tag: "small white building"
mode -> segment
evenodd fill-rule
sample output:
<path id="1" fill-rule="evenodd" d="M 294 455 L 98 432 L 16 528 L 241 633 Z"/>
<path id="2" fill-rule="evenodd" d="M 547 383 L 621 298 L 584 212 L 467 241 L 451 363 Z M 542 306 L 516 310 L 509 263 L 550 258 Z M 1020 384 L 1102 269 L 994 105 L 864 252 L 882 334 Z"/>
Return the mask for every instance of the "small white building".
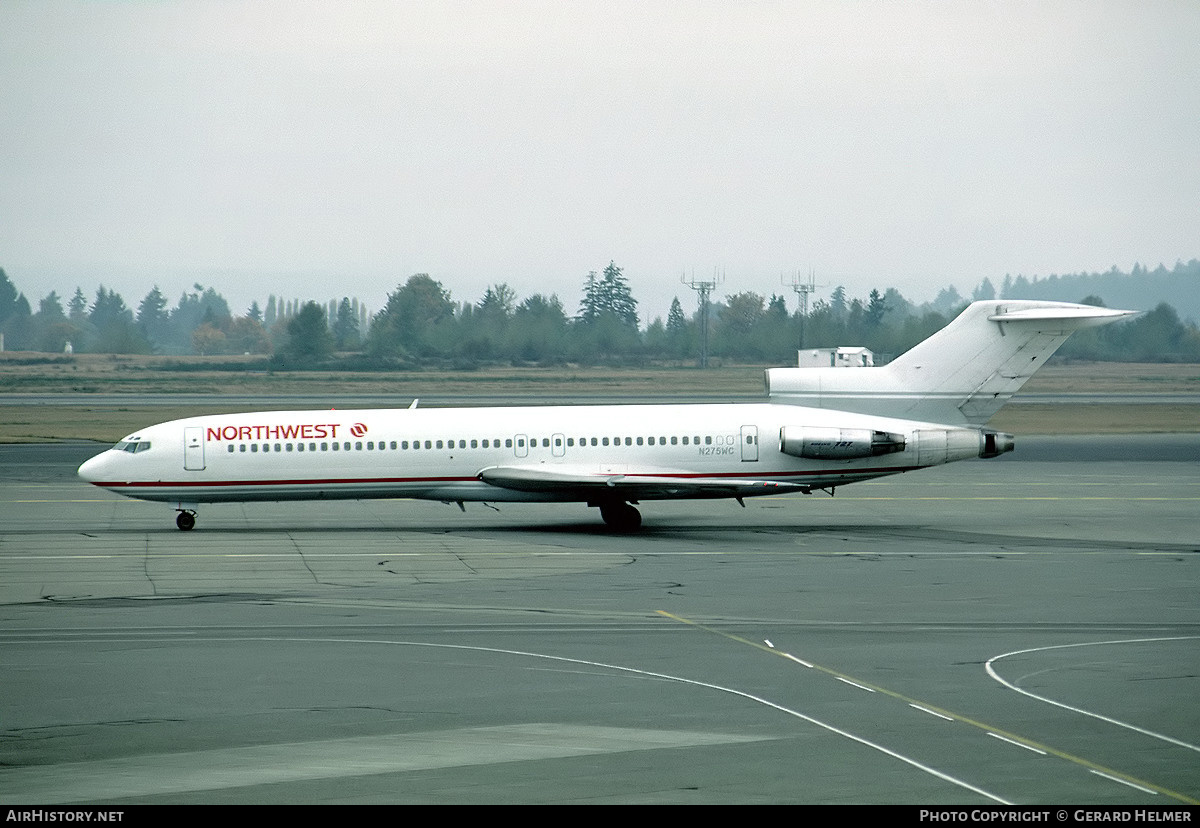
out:
<path id="1" fill-rule="evenodd" d="M 874 355 L 872 351 L 863 347 L 839 347 L 837 348 L 805 349 L 798 351 L 798 366 L 803 368 L 810 367 L 874 367 Z"/>

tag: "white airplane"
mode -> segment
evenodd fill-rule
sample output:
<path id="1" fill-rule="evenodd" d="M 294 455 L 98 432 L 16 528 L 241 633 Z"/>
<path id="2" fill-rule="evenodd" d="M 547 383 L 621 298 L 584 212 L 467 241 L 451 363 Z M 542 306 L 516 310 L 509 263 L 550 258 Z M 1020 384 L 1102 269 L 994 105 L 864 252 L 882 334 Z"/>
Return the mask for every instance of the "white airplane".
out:
<path id="1" fill-rule="evenodd" d="M 84 481 L 129 497 L 171 503 L 179 530 L 192 530 L 200 503 L 258 501 L 412 498 L 449 502 L 582 502 L 598 507 L 605 523 L 621 532 L 639 529 L 642 517 L 634 505 L 644 500 L 747 497 L 792 492 L 807 493 L 968 458 L 997 456 L 1014 448 L 1014 437 L 983 426 L 1075 329 L 1108 323 L 1138 313 L 1056 302 L 999 300 L 973 303 L 948 326 L 885 366 L 864 368 L 768 368 L 766 403 L 416 409 L 340 410 L 264 412 L 187 418 L 154 425 L 130 435 L 78 468 Z"/>

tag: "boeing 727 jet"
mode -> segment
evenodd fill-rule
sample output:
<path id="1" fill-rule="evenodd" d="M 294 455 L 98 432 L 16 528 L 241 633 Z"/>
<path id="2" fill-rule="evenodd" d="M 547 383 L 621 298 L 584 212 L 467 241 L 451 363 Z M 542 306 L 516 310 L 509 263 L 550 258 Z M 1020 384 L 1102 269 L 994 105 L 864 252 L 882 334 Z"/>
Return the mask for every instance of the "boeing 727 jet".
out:
<path id="1" fill-rule="evenodd" d="M 1132 316 L 1135 312 L 1056 302 L 999 300 L 973 303 L 946 327 L 885 366 L 864 368 L 773 368 L 766 371 L 767 401 L 761 403 L 285 411 L 194 417 L 153 425 L 132 434 L 81 466 L 78 474 L 89 483 L 126 496 L 171 504 L 179 530 L 192 530 L 200 503 L 387 498 L 415 498 L 449 502 L 583 502 L 598 508 L 604 523 L 623 532 L 641 527 L 640 501 L 691 498 L 742 498 L 793 492 L 808 493 L 969 458 L 991 458 L 1014 449 L 1014 436 L 986 429 L 985 424 L 1074 330 Z"/>

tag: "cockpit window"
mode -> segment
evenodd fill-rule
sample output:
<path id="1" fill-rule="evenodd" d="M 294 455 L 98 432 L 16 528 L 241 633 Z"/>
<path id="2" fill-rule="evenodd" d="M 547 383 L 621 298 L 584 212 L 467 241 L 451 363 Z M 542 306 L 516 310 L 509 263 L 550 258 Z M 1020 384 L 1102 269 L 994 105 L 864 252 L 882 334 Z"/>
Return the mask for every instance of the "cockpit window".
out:
<path id="1" fill-rule="evenodd" d="M 122 440 L 113 446 L 113 450 L 129 452 L 130 453 L 140 453 L 150 449 L 152 444 L 148 441 L 141 441 L 137 440 L 131 441 L 126 441 Z"/>

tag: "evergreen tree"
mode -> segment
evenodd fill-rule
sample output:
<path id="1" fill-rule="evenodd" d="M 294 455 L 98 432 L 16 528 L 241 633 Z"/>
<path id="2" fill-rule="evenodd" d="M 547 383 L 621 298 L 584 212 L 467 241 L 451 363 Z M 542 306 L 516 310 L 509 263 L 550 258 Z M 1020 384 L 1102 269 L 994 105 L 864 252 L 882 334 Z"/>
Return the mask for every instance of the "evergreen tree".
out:
<path id="1" fill-rule="evenodd" d="M 515 358 L 527 362 L 561 361 L 565 349 L 565 341 L 568 331 L 568 321 L 565 310 L 557 295 L 546 296 L 536 293 L 523 301 L 515 308 L 513 316 L 513 351 Z"/>
<path id="2" fill-rule="evenodd" d="M 877 289 L 873 289 L 869 295 L 869 301 L 865 313 L 867 326 L 872 329 L 878 329 L 882 323 L 884 315 L 887 310 L 887 304 L 885 298 Z"/>
<path id="3" fill-rule="evenodd" d="M 584 287 L 584 294 L 578 319 L 584 326 L 594 326 L 608 319 L 608 327 L 614 323 L 619 326 L 624 326 L 636 332 L 638 327 L 637 305 L 621 269 L 611 261 L 604 271 L 603 277 L 597 278 L 595 271 L 589 272 Z"/>
<path id="4" fill-rule="evenodd" d="M 674 297 L 668 313 L 666 328 L 668 335 L 678 335 L 683 333 L 686 328 L 686 318 L 684 314 L 678 296 Z"/>
<path id="5" fill-rule="evenodd" d="M 633 297 L 622 270 L 611 261 L 605 269 L 603 277 L 600 283 L 600 299 L 602 310 L 611 314 L 622 323 L 636 330 L 638 326 L 637 302 Z"/>
<path id="6" fill-rule="evenodd" d="M 78 323 L 86 322 L 87 316 L 87 312 L 88 302 L 80 287 L 78 287 L 68 305 L 69 312 L 67 317 L 72 321 Z"/>
<path id="7" fill-rule="evenodd" d="M 316 363 L 329 357 L 333 353 L 334 339 L 329 329 L 326 311 L 322 306 L 314 301 L 308 301 L 300 309 L 287 323 L 288 341 L 283 354 L 293 361 L 309 364 Z"/>
<path id="8" fill-rule="evenodd" d="M 333 329 L 333 336 L 337 350 L 354 350 L 360 347 L 360 338 L 358 316 L 354 311 L 349 298 L 344 297 L 338 306 Z"/>
<path id="9" fill-rule="evenodd" d="M 9 279 L 2 268 L 0 268 L 0 326 L 7 320 L 9 316 L 17 310 L 17 304 L 18 292 L 15 286 Z"/>
<path id="10" fill-rule="evenodd" d="M 990 279 L 985 277 L 978 287 L 972 292 L 973 300 L 978 301 L 990 301 L 996 299 L 996 291 Z"/>
<path id="11" fill-rule="evenodd" d="M 139 305 L 136 320 L 138 328 L 141 334 L 152 346 L 161 347 L 169 341 L 170 333 L 170 324 L 169 313 L 167 309 L 167 300 L 156 284 Z"/>

